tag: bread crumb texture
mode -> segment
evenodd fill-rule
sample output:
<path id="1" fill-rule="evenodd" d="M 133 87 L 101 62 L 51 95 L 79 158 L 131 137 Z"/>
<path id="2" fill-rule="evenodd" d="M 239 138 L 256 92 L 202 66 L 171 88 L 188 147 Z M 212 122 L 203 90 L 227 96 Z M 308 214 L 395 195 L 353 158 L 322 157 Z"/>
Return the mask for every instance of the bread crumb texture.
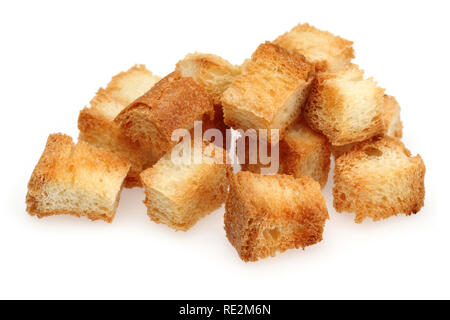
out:
<path id="1" fill-rule="evenodd" d="M 225 225 L 226 234 L 230 242 L 236 249 L 242 260 L 246 261 L 255 261 L 292 248 L 303 248 L 317 243 L 321 241 L 326 220 L 329 218 L 325 202 L 319 183 L 308 176 L 297 178 L 287 175 L 280 175 L 264 176 L 249 172 L 241 171 L 231 177 L 229 195 L 226 202 Z"/>
<path id="2" fill-rule="evenodd" d="M 319 182 L 323 188 L 327 181 L 330 168 L 331 156 L 331 146 L 326 137 L 319 133 L 312 130 L 305 122 L 301 119 L 288 129 L 284 137 L 279 144 L 279 168 L 278 173 L 291 175 L 297 178 L 305 175 L 309 175 L 315 180 Z M 248 141 L 246 141 L 246 161 L 242 166 L 242 170 L 247 170 L 256 173 L 261 173 L 261 169 L 269 167 L 270 164 L 264 165 L 261 163 L 258 155 L 258 163 L 254 164 L 250 164 L 249 160 L 249 150 Z M 271 150 L 269 145 L 268 150 Z"/>
<path id="3" fill-rule="evenodd" d="M 364 79 L 363 72 L 357 66 L 353 65 L 352 66 L 338 71 L 319 73 L 313 83 L 310 96 L 305 107 L 304 117 L 311 128 L 324 134 L 334 146 L 340 146 L 352 143 L 363 141 L 377 135 L 382 135 L 384 131 L 383 114 L 383 103 L 384 89 L 380 88 L 372 78 Z"/>
<path id="4" fill-rule="evenodd" d="M 211 98 L 205 90 L 190 77 L 183 77 L 180 71 L 175 71 L 164 78 L 160 81 L 146 93 L 132 103 L 126 108 L 116 117 L 115 122 L 119 125 L 122 132 L 130 139 L 142 147 L 149 148 L 159 153 L 164 153 L 170 151 L 177 142 L 171 140 L 173 131 L 177 129 L 185 129 L 190 130 L 193 128 L 195 120 L 201 120 L 205 114 L 209 114 L 212 120 L 214 113 L 214 107 Z"/>
<path id="5" fill-rule="evenodd" d="M 360 223 L 366 218 L 371 218 L 375 221 L 403 213 L 407 215 L 415 214 L 423 207 L 425 194 L 424 185 L 425 165 L 420 155 L 412 157 L 410 153 L 398 139 L 387 136 L 383 137 L 377 137 L 365 142 L 356 145 L 353 150 L 336 159 L 334 177 L 335 186 L 333 190 L 334 206 L 338 212 L 356 212 L 355 222 Z"/>
<path id="6" fill-rule="evenodd" d="M 322 31 L 308 24 L 299 24 L 288 32 L 278 37 L 274 43 L 284 48 L 304 55 L 310 62 L 314 64 L 317 70 L 321 71 L 339 69 L 348 66 L 354 57 L 353 42 L 344 39 L 334 35 L 326 31 Z"/>
<path id="7" fill-rule="evenodd" d="M 140 186 L 140 181 L 139 176 L 140 172 L 154 164 L 162 155 L 149 148 L 143 148 L 125 137 L 120 131 L 118 125 L 114 122 L 114 118 L 133 101 L 148 91 L 160 78 L 154 75 L 143 65 L 136 65 L 125 72 L 122 72 L 113 77 L 105 89 L 101 88 L 90 102 L 90 106 L 83 109 L 80 113 L 78 120 L 78 126 L 80 131 L 79 140 L 85 141 L 95 146 L 100 147 L 107 148 L 126 158 L 131 163 L 131 168 L 125 181 L 125 187 L 131 187 Z"/>
<path id="8" fill-rule="evenodd" d="M 221 105 L 221 97 L 223 93 L 240 73 L 240 67 L 233 65 L 226 60 L 216 55 L 200 53 L 187 54 L 184 59 L 178 62 L 176 66 L 176 70 L 180 71 L 184 77 L 191 77 L 207 91 L 212 98 L 215 105 Z"/>
<path id="9" fill-rule="evenodd" d="M 203 122 L 203 126 L 205 131 L 210 128 L 219 129 L 225 137 L 228 126 L 224 125 L 223 110 L 221 100 L 223 92 L 230 86 L 233 81 L 241 72 L 240 67 L 233 65 L 226 60 L 216 55 L 196 52 L 186 55 L 184 59 L 178 62 L 176 66 L 176 70 L 180 71 L 184 77 L 191 77 L 208 93 L 212 100 L 214 105 L 214 117 L 212 120 L 208 117 L 204 117 Z"/>
<path id="10" fill-rule="evenodd" d="M 71 137 L 61 134 L 51 134 L 48 139 L 45 149 L 31 176 L 28 186 L 28 193 L 26 197 L 27 211 L 30 215 L 35 215 L 41 218 L 47 216 L 61 214 L 68 214 L 80 217 L 85 216 L 92 220 L 100 219 L 108 222 L 112 222 L 118 204 L 121 188 L 130 166 L 127 160 L 106 149 L 98 148 L 81 141 L 75 145 Z"/>
<path id="11" fill-rule="evenodd" d="M 400 107 L 396 99 L 392 96 L 384 95 L 383 100 L 383 105 L 382 109 L 383 113 L 382 117 L 383 121 L 384 135 L 392 137 L 402 139 L 402 134 L 403 126 L 400 117 Z M 336 159 L 343 154 L 352 150 L 354 146 L 359 143 L 352 143 L 347 145 L 339 146 L 332 146 L 332 152 Z"/>
<path id="12" fill-rule="evenodd" d="M 171 151 L 163 157 L 152 167 L 141 173 L 142 182 L 145 188 L 146 197 L 144 202 L 148 209 L 148 215 L 155 222 L 165 224 L 176 230 L 187 231 L 200 219 L 220 207 L 226 199 L 228 188 L 228 177 L 232 169 L 226 162 L 226 151 L 212 144 L 204 143 L 202 147 L 203 159 L 202 163 L 177 163 L 171 160 Z M 191 153 L 191 161 L 195 155 Z"/>
<path id="13" fill-rule="evenodd" d="M 222 100 L 225 124 L 237 129 L 279 129 L 281 136 L 286 128 L 297 119 L 306 100 L 314 74 L 314 67 L 306 61 L 305 57 L 299 54 L 291 52 L 272 43 L 267 42 L 260 45 L 253 54 L 250 60 L 246 61 L 242 67 L 242 73 L 237 77 L 223 94 Z"/>

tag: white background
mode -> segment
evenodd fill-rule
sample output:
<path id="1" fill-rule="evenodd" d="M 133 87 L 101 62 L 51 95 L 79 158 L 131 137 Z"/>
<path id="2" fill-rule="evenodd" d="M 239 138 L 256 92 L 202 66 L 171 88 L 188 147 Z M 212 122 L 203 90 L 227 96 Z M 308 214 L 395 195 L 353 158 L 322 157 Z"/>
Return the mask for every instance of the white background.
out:
<path id="1" fill-rule="evenodd" d="M 1 159 L 2 176 L 0 195 L 0 298 L 233 298 L 237 299 L 320 298 L 449 298 L 449 269 L 450 211 L 448 206 L 449 112 L 449 6 L 447 1 L 228 1 L 217 2 L 117 1 L 2 1 L 0 5 L 0 43 Z M 367 221 L 360 225 L 353 223 L 353 214 L 337 214 L 332 207 L 331 180 L 324 190 L 331 218 L 327 223 L 322 242 L 305 250 L 295 250 L 255 263 L 243 263 L 225 237 L 223 226 L 223 209 L 211 214 L 186 233 L 172 231 L 164 225 L 155 224 L 147 218 L 142 189 L 124 190 L 115 220 L 110 224 L 65 216 L 38 219 L 25 214 L 25 199 L 27 182 L 43 150 L 48 134 L 62 131 L 76 138 L 78 113 L 89 101 L 99 87 L 107 84 L 111 76 L 138 63 L 143 63 L 156 74 L 163 76 L 172 71 L 176 62 L 189 52 L 197 51 L 217 54 L 238 65 L 263 41 L 273 39 L 300 22 L 306 22 L 354 41 L 358 64 L 401 103 L 404 126 L 404 142 L 414 154 L 420 153 L 427 166 L 425 207 L 414 217 L 399 216 L 377 223 Z"/>

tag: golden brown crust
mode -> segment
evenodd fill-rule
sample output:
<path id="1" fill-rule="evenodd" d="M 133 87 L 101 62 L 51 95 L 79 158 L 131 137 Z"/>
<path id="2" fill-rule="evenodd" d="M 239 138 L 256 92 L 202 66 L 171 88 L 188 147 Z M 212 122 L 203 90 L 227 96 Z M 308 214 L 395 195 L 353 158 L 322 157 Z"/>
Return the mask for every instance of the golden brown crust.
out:
<path id="1" fill-rule="evenodd" d="M 209 114 L 213 117 L 213 105 L 211 99 L 204 89 L 197 84 L 191 77 L 183 77 L 180 72 L 175 71 L 164 78 L 145 94 L 136 100 L 125 109 L 116 117 L 115 121 L 120 127 L 123 133 L 133 141 L 144 147 L 152 148 L 159 152 L 164 152 L 169 151 L 176 142 L 170 140 L 173 131 L 180 128 L 191 129 L 195 120 L 201 120 L 204 114 Z"/>
<path id="2" fill-rule="evenodd" d="M 40 219 L 51 216 L 60 215 L 69 215 L 74 216 L 79 218 L 83 217 L 87 217 L 90 221 L 102 220 L 108 223 L 112 223 L 115 215 L 120 198 L 122 187 L 117 197 L 116 203 L 113 210 L 109 214 L 102 213 L 95 211 L 79 210 L 75 211 L 75 210 L 60 209 L 57 211 L 37 210 L 38 202 L 32 195 L 28 194 L 26 199 L 27 205 L 27 210 L 30 215 L 38 217 Z"/>
<path id="3" fill-rule="evenodd" d="M 228 186 L 228 177 L 233 169 L 226 162 L 226 151 L 216 146 L 203 142 L 203 155 L 212 159 L 221 160 L 222 163 L 210 163 L 204 162 L 200 164 L 177 164 L 172 161 L 170 152 L 163 157 L 152 167 L 142 172 L 141 177 L 145 190 L 146 197 L 144 203 L 147 207 L 149 216 L 152 221 L 165 224 L 174 230 L 187 231 L 203 217 L 220 207 L 226 199 Z"/>
<path id="4" fill-rule="evenodd" d="M 192 53 L 194 54 L 189 54 L 182 60 L 177 63 L 176 70 L 181 72 L 184 77 L 191 77 L 201 86 L 205 89 L 212 99 L 214 106 L 214 119 L 211 120 L 209 117 L 204 117 L 203 122 L 204 131 L 211 128 L 219 129 L 225 138 L 227 126 L 224 124 L 223 111 L 221 101 L 222 93 L 228 88 L 232 82 L 240 73 L 240 67 L 231 64 L 227 61 L 216 55 L 199 53 Z"/>
<path id="5" fill-rule="evenodd" d="M 221 101 L 223 92 L 228 88 L 233 81 L 241 72 L 240 66 L 235 66 L 218 56 L 211 54 L 199 53 L 195 53 L 189 54 L 182 60 L 177 63 L 176 70 L 180 71 L 184 77 L 191 77 L 202 87 L 208 92 L 214 104 L 214 119 L 211 120 L 209 117 L 204 117 L 203 122 L 203 126 L 204 130 L 211 129 L 219 129 L 225 138 L 227 126 L 224 122 L 223 115 L 222 103 Z"/>
<path id="6" fill-rule="evenodd" d="M 28 213 L 40 217 L 61 214 L 69 214 L 77 216 L 86 216 L 92 220 L 102 219 L 110 223 L 114 217 L 123 181 L 130 167 L 127 160 L 113 153 L 108 150 L 94 147 L 82 141 L 75 146 L 70 136 L 62 134 L 51 134 L 48 139 L 45 149 L 33 172 L 28 185 L 28 191 L 26 199 Z M 60 200 L 68 190 L 71 194 L 81 193 L 85 196 L 96 193 L 95 197 L 102 199 L 107 203 L 114 200 L 114 206 L 95 211 L 82 206 L 86 205 L 75 200 L 68 204 L 69 200 L 59 206 L 47 199 Z M 100 176 L 100 181 L 95 179 Z"/>
<path id="7" fill-rule="evenodd" d="M 71 158 L 72 171 L 76 172 L 80 166 L 83 170 L 87 169 L 94 170 L 98 170 L 103 171 L 107 173 L 122 170 L 125 168 L 129 167 L 129 163 L 126 158 L 116 154 L 105 148 L 99 148 L 91 145 L 83 141 L 79 141 L 75 146 Z"/>
<path id="8" fill-rule="evenodd" d="M 38 162 L 33 172 L 28 184 L 29 193 L 27 196 L 27 210 L 34 208 L 34 203 L 28 204 L 28 196 L 35 192 L 39 192 L 44 184 L 48 181 L 54 180 L 58 174 L 64 170 L 68 165 L 69 157 L 72 152 L 74 145 L 70 136 L 63 134 L 53 134 L 48 137 L 45 149 Z"/>
<path id="9" fill-rule="evenodd" d="M 343 155 L 336 160 L 334 178 L 335 185 L 333 190 L 334 206 L 338 212 L 356 212 L 355 222 L 360 223 L 366 218 L 371 218 L 375 221 L 403 213 L 409 215 L 416 213 L 423 207 L 425 194 L 424 185 L 425 166 L 419 154 L 414 158 L 399 139 L 385 136 L 375 138 L 355 145 L 351 151 Z"/>
<path id="10" fill-rule="evenodd" d="M 394 96 L 384 95 L 383 106 L 383 111 L 384 133 L 385 135 L 401 139 L 402 137 L 402 133 L 403 127 L 402 123 L 400 119 L 400 106 Z"/>
<path id="11" fill-rule="evenodd" d="M 184 77 L 191 77 L 211 95 L 214 105 L 221 105 L 221 97 L 223 93 L 240 73 L 240 67 L 231 64 L 224 59 L 216 55 L 199 53 L 192 53 L 194 54 L 189 54 L 182 60 L 177 63 L 176 70 L 180 71 Z"/>
<path id="12" fill-rule="evenodd" d="M 315 180 L 319 182 L 323 189 L 327 181 L 330 168 L 331 158 L 331 145 L 328 141 L 325 136 L 310 129 L 305 122 L 300 120 L 288 129 L 284 137 L 279 143 L 279 169 L 277 173 L 291 175 L 298 179 L 305 175 L 309 175 Z M 246 156 L 245 163 L 241 165 L 243 171 L 252 171 L 250 172 L 261 174 L 261 169 L 270 167 L 270 164 L 266 165 L 261 164 L 258 157 L 258 163 L 254 164 L 249 164 L 249 152 L 248 141 L 246 141 Z M 271 150 L 269 145 L 268 150 Z"/>
<path id="13" fill-rule="evenodd" d="M 382 108 L 383 102 L 384 89 L 377 87 L 375 82 L 370 78 L 365 80 L 359 77 L 362 75 L 355 70 L 356 66 L 352 66 L 347 69 L 324 73 L 319 73 L 313 82 L 309 98 L 305 108 L 304 116 L 306 121 L 311 128 L 324 134 L 334 146 L 340 146 L 352 143 L 363 141 L 377 135 L 383 134 L 384 130 L 384 126 L 382 116 L 383 112 Z"/>
<path id="14" fill-rule="evenodd" d="M 122 185 L 118 193 L 115 204 L 112 211 L 108 213 L 103 213 L 96 211 L 81 210 L 77 210 L 59 209 L 58 211 L 44 210 L 37 209 L 39 204 L 37 199 L 29 192 L 26 198 L 27 207 L 27 211 L 31 216 L 35 216 L 40 219 L 51 216 L 58 215 L 71 215 L 79 218 L 83 217 L 87 217 L 90 221 L 102 220 L 111 224 L 115 216 L 123 186 Z"/>
<path id="15" fill-rule="evenodd" d="M 402 139 L 402 123 L 400 119 L 400 107 L 394 96 L 384 95 L 383 102 L 383 117 L 382 115 L 383 121 L 384 135 L 392 137 Z M 359 143 L 352 143 L 347 145 L 339 146 L 332 146 L 332 152 L 335 158 L 337 158 L 346 153 L 352 150 L 354 146 Z"/>
<path id="16" fill-rule="evenodd" d="M 262 176 L 248 172 L 241 172 L 231 176 L 230 191 L 226 203 L 226 212 L 224 217 L 226 234 L 230 242 L 236 249 L 242 260 L 246 261 L 255 261 L 292 248 L 303 248 L 321 241 L 325 222 L 329 218 L 325 202 L 318 183 L 308 176 L 297 178 L 287 175 Z"/>
<path id="17" fill-rule="evenodd" d="M 135 65 L 128 70 L 115 75 L 111 80 L 105 89 L 100 89 L 99 93 L 103 91 L 103 94 L 121 103 L 124 107 L 133 102 L 136 98 L 150 89 L 153 85 L 155 83 L 160 80 L 160 77 L 153 75 L 152 72 L 146 69 L 145 65 Z M 91 102 L 92 106 L 96 103 L 96 99 L 99 95 L 98 93 Z"/>
<path id="18" fill-rule="evenodd" d="M 142 65 L 137 65 L 124 72 L 122 72 L 112 78 L 112 79 L 105 89 L 99 89 L 95 97 L 91 100 L 89 108 L 84 108 L 80 113 L 78 120 L 78 126 L 80 131 L 79 140 L 85 141 L 97 147 L 107 148 L 128 159 L 131 164 L 131 168 L 124 184 L 125 187 L 130 188 L 137 186 L 141 186 L 139 175 L 143 170 L 152 165 L 162 156 L 162 154 L 147 148 L 142 148 L 137 144 L 128 139 L 121 133 L 118 125 L 113 121 L 117 114 L 127 106 L 131 102 L 151 88 L 151 86 L 159 80 L 159 77 L 155 76 Z"/>
<path id="19" fill-rule="evenodd" d="M 311 62 L 315 65 L 317 71 L 324 71 L 328 69 L 338 69 L 347 66 L 354 57 L 353 42 L 349 41 L 325 31 L 319 30 L 308 24 L 299 24 L 287 32 L 276 39 L 274 43 L 282 47 L 302 54 Z"/>
<path id="20" fill-rule="evenodd" d="M 259 129 L 279 129 L 282 136 L 285 129 L 297 119 L 308 94 L 310 84 L 314 76 L 314 68 L 302 55 L 290 52 L 274 44 L 267 42 L 260 45 L 253 54 L 251 60 L 244 63 L 241 73 L 224 93 L 222 99 L 224 110 L 225 123 L 230 126 L 246 130 L 250 128 Z"/>
<path id="21" fill-rule="evenodd" d="M 315 132 L 308 127 L 306 123 L 300 122 L 291 128 L 284 139 L 280 141 L 280 161 L 282 173 L 292 175 L 297 178 L 308 174 L 315 180 L 319 182 L 323 189 L 327 181 L 330 168 L 331 156 L 331 146 L 326 137 L 319 133 Z"/>
<path id="22" fill-rule="evenodd" d="M 103 148 L 107 148 L 112 151 L 125 158 L 130 162 L 131 166 L 124 183 L 124 187 L 129 188 L 138 187 L 142 186 L 139 176 L 141 172 L 155 163 L 163 155 L 157 153 L 153 150 L 144 148 L 140 146 L 121 134 L 120 129 L 116 123 L 107 118 L 102 114 L 91 108 L 84 108 L 80 113 L 78 121 L 78 125 L 80 130 L 79 140 L 87 142 L 97 147 Z"/>

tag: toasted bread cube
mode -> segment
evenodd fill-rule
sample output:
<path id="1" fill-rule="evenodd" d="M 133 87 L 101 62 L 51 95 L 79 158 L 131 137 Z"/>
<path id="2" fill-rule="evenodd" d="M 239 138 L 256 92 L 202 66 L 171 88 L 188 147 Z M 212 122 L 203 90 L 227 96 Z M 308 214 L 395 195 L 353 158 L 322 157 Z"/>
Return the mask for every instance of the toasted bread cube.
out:
<path id="1" fill-rule="evenodd" d="M 279 129 L 281 137 L 285 129 L 297 119 L 305 102 L 314 74 L 314 68 L 302 55 L 290 52 L 274 44 L 267 42 L 260 45 L 249 60 L 242 67 L 242 72 L 224 93 L 222 99 L 225 123 L 236 129 Z"/>
<path id="2" fill-rule="evenodd" d="M 35 168 L 28 184 L 28 192 L 26 198 L 27 210 L 30 215 L 35 215 L 41 218 L 47 216 L 61 214 L 68 214 L 80 217 L 85 216 L 92 220 L 101 219 L 108 222 L 112 222 L 118 204 L 121 188 L 130 166 L 125 159 L 106 149 L 95 147 L 81 141 L 75 146 L 70 136 L 59 134 L 51 134 L 48 139 L 44 152 Z"/>
<path id="3" fill-rule="evenodd" d="M 288 32 L 278 37 L 274 43 L 282 47 L 304 55 L 307 59 L 315 65 L 318 71 L 332 70 L 346 67 L 354 57 L 353 42 L 349 41 L 325 31 L 319 30 L 308 24 L 299 24 Z"/>
<path id="4" fill-rule="evenodd" d="M 336 160 L 334 176 L 335 185 L 333 190 L 334 206 L 338 212 L 356 212 L 355 222 L 360 223 L 366 218 L 371 218 L 375 221 L 403 213 L 407 215 L 418 212 L 424 204 L 424 184 L 425 166 L 420 155 L 412 158 L 410 153 L 398 139 L 387 136 L 383 137 L 377 137 L 359 144 L 350 152 L 344 154 Z"/>
<path id="5" fill-rule="evenodd" d="M 231 171 L 231 166 L 226 163 L 226 151 L 212 144 L 203 144 L 203 160 L 199 163 L 194 162 L 194 151 L 191 155 L 191 163 L 178 163 L 171 158 L 173 152 L 169 152 L 152 167 L 141 173 L 141 177 L 145 190 L 146 198 L 144 202 L 148 209 L 148 215 L 155 222 L 165 224 L 176 230 L 187 231 L 200 219 L 220 207 L 226 199 L 228 186 L 228 176 Z"/>
<path id="6" fill-rule="evenodd" d="M 364 141 L 374 136 L 383 134 L 384 130 L 383 117 L 383 101 L 384 89 L 379 88 L 372 78 L 367 79 L 363 79 L 362 72 L 355 65 L 346 69 L 332 72 L 320 73 L 314 81 L 309 99 L 305 107 L 304 116 L 309 126 L 313 129 L 324 134 L 334 146 L 341 146 L 351 143 Z"/>
<path id="7" fill-rule="evenodd" d="M 304 121 L 299 121 L 288 129 L 284 137 L 279 144 L 279 169 L 277 173 L 291 175 L 297 178 L 309 174 L 312 178 L 320 183 L 321 187 L 324 187 L 327 181 L 330 168 L 331 146 L 325 136 L 310 129 Z M 264 165 L 259 162 L 255 164 L 249 163 L 250 159 L 248 153 L 246 156 L 246 163 L 242 164 L 242 170 L 247 170 L 252 172 L 262 174 L 261 169 L 269 167 L 271 164 Z M 247 154 L 249 149 L 246 148 Z"/>
<path id="8" fill-rule="evenodd" d="M 321 241 L 326 219 L 329 218 L 324 198 L 318 183 L 308 176 L 297 178 L 287 175 L 269 175 L 263 176 L 246 171 L 242 171 L 232 176 L 230 183 L 230 191 L 226 203 L 226 212 L 224 217 L 226 234 L 230 242 L 236 249 L 242 260 L 246 261 L 254 261 L 274 255 L 278 252 L 283 252 L 288 249 L 310 246 Z"/>
<path id="9" fill-rule="evenodd" d="M 232 64 L 218 56 L 212 54 L 194 53 L 193 54 L 189 54 L 182 60 L 177 63 L 176 70 L 180 71 L 184 77 L 191 77 L 208 92 L 212 99 L 214 104 L 214 118 L 211 122 L 207 116 L 204 123 L 204 129 L 213 128 L 221 130 L 225 135 L 227 127 L 224 123 L 221 99 L 223 92 L 229 87 L 232 82 L 240 73 L 240 67 Z"/>
<path id="10" fill-rule="evenodd" d="M 100 91 L 105 93 L 112 98 L 120 103 L 123 107 L 117 110 L 110 110 L 110 118 L 114 118 L 119 112 L 139 97 L 145 93 L 158 82 L 161 78 L 152 74 L 152 72 L 146 69 L 145 65 L 136 65 L 125 72 L 122 72 L 113 77 L 112 79 L 105 89 L 100 89 Z M 109 111 L 108 109 L 104 109 L 105 113 Z"/>
<path id="11" fill-rule="evenodd" d="M 176 70 L 180 71 L 184 77 L 191 77 L 207 91 L 211 96 L 215 105 L 221 105 L 221 97 L 223 93 L 240 73 L 240 67 L 233 65 L 224 59 L 216 55 L 199 53 L 192 53 L 194 54 L 189 54 L 182 60 L 177 63 Z"/>
<path id="12" fill-rule="evenodd" d="M 280 141 L 280 167 L 282 173 L 292 175 L 298 179 L 303 175 L 309 175 L 323 187 L 324 187 L 328 179 L 328 175 L 330 167 L 331 149 L 331 145 L 325 137 L 309 128 L 304 122 L 300 122 L 292 127 L 287 133 L 284 139 Z"/>
<path id="13" fill-rule="evenodd" d="M 154 75 L 142 65 L 137 65 L 125 72 L 120 73 L 112 78 L 106 89 L 100 89 L 90 103 L 90 107 L 83 109 L 80 113 L 78 121 L 78 126 L 80 131 L 79 140 L 85 141 L 96 146 L 110 149 L 124 157 L 131 163 L 131 168 L 125 181 L 125 187 L 131 187 L 140 186 L 139 173 L 156 162 L 162 155 L 148 148 L 142 148 L 128 139 L 120 132 L 119 127 L 113 120 L 126 106 L 149 90 L 160 78 Z"/>
<path id="14" fill-rule="evenodd" d="M 402 138 L 402 123 L 400 117 L 400 107 L 396 99 L 392 96 L 384 95 L 383 104 L 383 117 L 384 131 L 384 135 L 393 137 L 398 138 Z M 332 152 L 336 159 L 343 154 L 352 150 L 354 146 L 359 143 L 353 143 L 342 146 L 332 146 Z"/>
<path id="15" fill-rule="evenodd" d="M 190 77 L 183 77 L 180 71 L 175 71 L 164 78 L 160 81 L 146 93 L 120 112 L 114 121 L 120 126 L 121 132 L 135 143 L 142 147 L 151 149 L 158 153 L 164 153 L 170 151 L 177 141 L 171 141 L 172 133 L 177 129 L 192 129 L 196 120 L 201 121 L 206 113 L 212 118 L 214 113 L 212 101 L 207 92 Z"/>
<path id="16" fill-rule="evenodd" d="M 224 123 L 221 99 L 223 92 L 229 87 L 232 82 L 240 73 L 240 67 L 232 65 L 227 61 L 216 55 L 199 53 L 195 53 L 193 54 L 189 54 L 182 60 L 177 63 L 176 70 L 180 71 L 184 77 L 191 77 L 201 86 L 206 90 L 212 99 L 214 104 L 214 118 L 212 121 L 207 117 L 205 117 L 204 126 L 205 130 L 211 128 L 215 128 L 221 130 L 223 134 L 226 132 L 227 127 Z"/>

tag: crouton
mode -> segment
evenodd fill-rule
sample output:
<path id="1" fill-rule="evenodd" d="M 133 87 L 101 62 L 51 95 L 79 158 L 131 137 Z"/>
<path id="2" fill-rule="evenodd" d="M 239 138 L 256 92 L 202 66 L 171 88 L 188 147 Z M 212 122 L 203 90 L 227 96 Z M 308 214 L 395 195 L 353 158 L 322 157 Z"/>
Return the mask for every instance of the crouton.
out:
<path id="1" fill-rule="evenodd" d="M 31 176 L 28 186 L 28 192 L 26 197 L 27 211 L 30 215 L 35 215 L 41 218 L 47 216 L 61 214 L 68 214 L 80 217 L 85 216 L 92 220 L 100 219 L 109 222 L 113 220 L 118 203 L 122 185 L 130 166 L 125 159 L 106 149 L 98 148 L 81 141 L 75 146 L 70 136 L 59 134 L 51 134 L 48 139 L 45 149 Z"/>
<path id="2" fill-rule="evenodd" d="M 328 141 L 325 136 L 310 129 L 305 122 L 300 120 L 288 129 L 284 137 L 279 144 L 279 168 L 278 173 L 291 175 L 297 178 L 309 174 L 312 178 L 320 183 L 321 187 L 324 187 L 328 179 L 328 175 L 330 167 L 331 145 Z M 242 170 L 262 174 L 261 169 L 269 167 L 269 165 L 264 165 L 259 162 L 259 155 L 257 164 L 250 164 L 248 153 L 245 162 L 242 166 Z M 249 149 L 246 148 L 247 154 Z"/>
<path id="3" fill-rule="evenodd" d="M 100 92 L 104 91 L 108 95 L 117 101 L 122 105 L 126 106 L 148 91 L 154 84 L 158 82 L 161 78 L 152 74 L 152 72 L 146 69 L 145 65 L 135 65 L 126 72 L 122 72 L 113 77 L 112 79 L 105 89 L 100 89 Z M 114 118 L 123 108 L 120 110 L 116 110 L 110 114 L 110 118 Z"/>
<path id="4" fill-rule="evenodd" d="M 424 185 L 425 166 L 420 155 L 412 158 L 410 153 L 398 139 L 386 136 L 374 138 L 359 144 L 351 151 L 343 155 L 336 160 L 334 176 L 335 185 L 333 190 L 334 206 L 338 212 L 356 212 L 355 222 L 360 223 L 366 218 L 371 218 L 375 221 L 403 213 L 407 215 L 415 214 L 423 207 L 425 190 Z"/>
<path id="5" fill-rule="evenodd" d="M 372 78 L 367 79 L 363 79 L 362 72 L 356 66 L 352 66 L 346 69 L 333 72 L 319 73 L 314 81 L 308 101 L 305 107 L 304 114 L 305 119 L 310 127 L 315 130 L 324 134 L 334 146 L 341 146 L 351 143 L 364 141 L 374 136 L 383 134 L 384 130 L 383 117 L 383 101 L 384 89 L 379 88 Z"/>
<path id="6" fill-rule="evenodd" d="M 248 172 L 241 171 L 231 177 L 229 194 L 226 203 L 226 211 L 224 216 L 226 235 L 230 242 L 236 249 L 242 260 L 246 261 L 255 261 L 292 248 L 303 248 L 321 242 L 325 223 L 329 217 L 324 198 L 318 183 L 308 176 L 297 178 L 287 175 L 280 175 L 264 176 Z"/>
<path id="7" fill-rule="evenodd" d="M 384 95 L 383 102 L 383 115 L 384 135 L 385 135 L 397 138 L 402 138 L 402 123 L 400 119 L 400 107 L 398 103 L 394 97 L 388 95 Z M 350 151 L 357 143 L 353 143 L 342 146 L 332 146 L 332 152 L 335 158 L 337 158 L 343 154 Z"/>
<path id="8" fill-rule="evenodd" d="M 214 104 L 214 118 L 212 122 L 207 116 L 204 122 L 204 129 L 215 128 L 221 130 L 223 135 L 225 135 L 227 127 L 224 123 L 221 99 L 223 92 L 227 89 L 234 79 L 234 78 L 240 74 L 240 67 L 232 65 L 227 61 L 218 56 L 211 54 L 195 53 L 193 54 L 189 54 L 182 60 L 177 63 L 176 70 L 180 71 L 183 76 L 187 77 L 191 77 L 208 92 L 212 99 Z"/>
<path id="9" fill-rule="evenodd" d="M 144 148 L 148 148 L 158 153 L 164 153 L 170 150 L 178 142 L 171 140 L 173 131 L 177 129 L 185 129 L 189 130 L 193 128 L 195 120 L 202 120 L 204 115 L 208 113 L 212 119 L 214 113 L 212 100 L 204 89 L 200 86 L 190 77 L 183 77 L 179 71 L 175 71 L 164 78 L 145 94 L 136 100 L 118 114 L 114 121 L 120 126 L 121 132 L 135 143 Z"/>
<path id="10" fill-rule="evenodd" d="M 165 224 L 176 230 L 187 231 L 200 219 L 220 207 L 224 202 L 227 196 L 228 182 L 227 176 L 231 173 L 231 166 L 227 164 L 225 150 L 212 144 L 203 143 L 202 150 L 203 160 L 198 163 L 194 161 L 194 152 L 187 158 L 192 161 L 187 163 L 174 161 L 171 157 L 174 151 L 169 152 L 152 167 L 141 173 L 141 177 L 145 190 L 146 197 L 144 202 L 148 209 L 148 215 L 155 222 Z"/>
<path id="11" fill-rule="evenodd" d="M 107 148 L 126 158 L 131 164 L 131 168 L 125 181 L 125 187 L 130 187 L 140 186 L 139 173 L 156 162 L 162 155 L 148 148 L 142 148 L 128 139 L 120 132 L 119 127 L 114 121 L 114 119 L 120 111 L 126 108 L 127 105 L 149 90 L 160 78 L 154 75 L 142 65 L 137 65 L 124 72 L 120 73 L 112 78 L 106 89 L 100 89 L 90 103 L 90 107 L 84 108 L 80 113 L 78 120 L 78 126 L 80 131 L 79 140 L 85 141 L 95 146 L 100 147 Z"/>
<path id="12" fill-rule="evenodd" d="M 304 55 L 307 59 L 315 65 L 317 71 L 321 71 L 337 69 L 346 67 L 354 57 L 353 42 L 349 41 L 325 31 L 319 30 L 308 24 L 299 24 L 288 32 L 278 37 L 274 43 L 282 47 Z"/>
<path id="13" fill-rule="evenodd" d="M 184 77 L 191 77 L 208 92 L 211 96 L 215 105 L 221 105 L 221 97 L 223 93 L 240 73 L 240 67 L 231 64 L 227 61 L 218 56 L 211 54 L 195 53 L 193 54 L 189 54 L 182 60 L 177 63 L 176 70 L 180 71 Z"/>
<path id="14" fill-rule="evenodd" d="M 311 82 L 314 77 L 314 68 L 302 55 L 290 52 L 274 44 L 267 42 L 260 45 L 249 60 L 242 67 L 242 72 L 224 93 L 222 99 L 225 123 L 233 128 L 246 130 L 250 128 L 257 129 L 279 129 L 281 137 L 285 129 L 297 119 L 306 100 Z"/>
<path id="15" fill-rule="evenodd" d="M 299 122 L 288 131 L 285 137 L 280 143 L 280 165 L 282 173 L 292 175 L 297 178 L 303 175 L 309 175 L 315 180 L 320 183 L 321 187 L 324 187 L 328 179 L 328 175 L 330 167 L 331 150 L 331 146 L 326 137 L 312 130 L 303 122 Z"/>

